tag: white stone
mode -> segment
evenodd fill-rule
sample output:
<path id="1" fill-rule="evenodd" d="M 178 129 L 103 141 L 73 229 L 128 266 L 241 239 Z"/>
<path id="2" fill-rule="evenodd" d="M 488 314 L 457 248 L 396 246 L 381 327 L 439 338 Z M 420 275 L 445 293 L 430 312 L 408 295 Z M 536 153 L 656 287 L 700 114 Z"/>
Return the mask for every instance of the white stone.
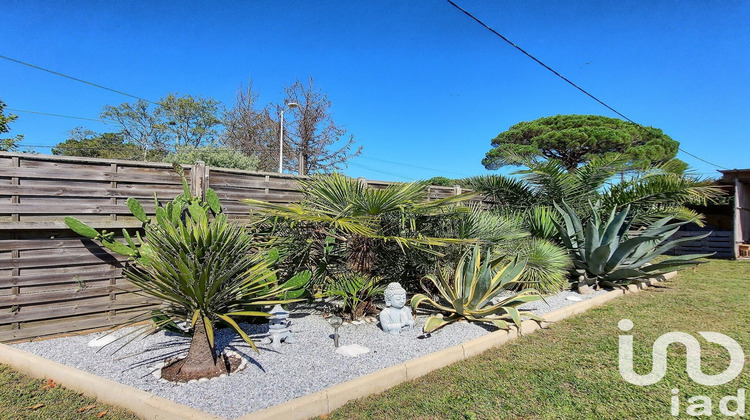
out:
<path id="1" fill-rule="evenodd" d="M 340 346 L 336 351 L 336 353 L 349 357 L 357 357 L 370 351 L 370 349 L 366 347 L 356 344 L 349 344 L 351 345 Z"/>
<path id="2" fill-rule="evenodd" d="M 119 338 L 113 334 L 108 334 L 101 337 L 92 340 L 88 342 L 88 346 L 91 347 L 102 347 L 106 345 L 110 344 Z"/>
<path id="3" fill-rule="evenodd" d="M 579 302 L 583 300 L 582 298 L 575 296 L 570 296 L 566 297 L 566 300 L 577 302 Z"/>

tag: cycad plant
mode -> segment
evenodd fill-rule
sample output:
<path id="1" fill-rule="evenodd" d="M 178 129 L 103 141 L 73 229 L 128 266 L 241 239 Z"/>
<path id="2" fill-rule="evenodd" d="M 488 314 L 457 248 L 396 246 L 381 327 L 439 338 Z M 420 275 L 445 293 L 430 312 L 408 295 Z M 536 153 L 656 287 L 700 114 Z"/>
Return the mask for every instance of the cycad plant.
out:
<path id="1" fill-rule="evenodd" d="M 159 299 L 163 304 L 156 313 L 150 310 L 131 320 L 135 323 L 153 318 L 155 322 L 138 330 L 137 336 L 161 329 L 174 328 L 176 324 L 187 321 L 192 334 L 188 355 L 170 369 L 176 380 L 217 376 L 227 372 L 226 363 L 216 354 L 214 337 L 216 324 L 221 322 L 230 326 L 249 344 L 258 351 L 253 342 L 239 326 L 234 318 L 270 316 L 261 310 L 266 306 L 294 301 L 310 277 L 310 273 L 302 273 L 279 285 L 272 266 L 278 257 L 276 250 L 261 254 L 254 250 L 253 239 L 243 227 L 230 224 L 220 210 L 218 199 L 207 203 L 192 195 L 183 176 L 184 193 L 165 206 L 157 205 L 155 219 L 148 218 L 139 203 L 131 198 L 127 203 L 136 217 L 145 224 L 145 238 L 138 237 L 136 242 L 125 233 L 127 245 L 116 241 L 111 233 L 100 233 L 74 218 L 66 218 L 67 225 L 79 234 L 98 240 L 110 250 L 132 257 L 136 265 L 125 272 L 130 281 L 141 289 L 138 293 Z M 207 196 L 216 197 L 212 191 Z"/>
<path id="2" fill-rule="evenodd" d="M 590 217 L 585 226 L 574 209 L 563 202 L 561 206 L 556 207 L 563 220 L 562 224 L 556 223 L 562 242 L 567 248 L 573 260 L 572 281 L 576 282 L 580 290 L 586 286 L 620 287 L 636 281 L 678 269 L 690 267 L 700 263 L 697 259 L 713 254 L 699 254 L 670 257 L 662 261 L 652 263 L 654 259 L 682 243 L 705 238 L 707 234 L 673 240 L 667 240 L 686 222 L 670 223 L 671 217 L 665 217 L 653 223 L 633 238 L 628 237 L 629 222 L 627 222 L 629 206 L 617 214 L 613 208 L 606 222 L 600 218 L 601 204 L 598 202 L 590 207 Z"/>
<path id="3" fill-rule="evenodd" d="M 425 277 L 440 294 L 437 299 L 424 294 L 413 295 L 411 302 L 412 309 L 416 311 L 421 305 L 429 306 L 440 313 L 428 318 L 423 328 L 426 334 L 461 319 L 473 322 L 486 322 L 507 330 L 511 322 L 520 328 L 523 316 L 539 321 L 543 320 L 532 313 L 517 309 L 521 305 L 543 298 L 536 290 L 528 289 L 515 293 L 510 290 L 516 285 L 526 266 L 525 262 L 514 259 L 507 265 L 501 266 L 499 260 L 491 260 L 489 250 L 483 260 L 481 247 L 477 244 L 473 249 L 465 254 L 452 272 L 441 271 L 438 275 L 431 274 Z"/>
<path id="4" fill-rule="evenodd" d="M 351 321 L 359 319 L 368 313 L 377 313 L 375 308 L 372 302 L 375 297 L 383 294 L 386 286 L 380 279 L 366 276 L 356 273 L 345 273 L 329 281 L 325 287 L 325 292 L 328 296 L 340 299 L 342 304 L 342 311 Z"/>

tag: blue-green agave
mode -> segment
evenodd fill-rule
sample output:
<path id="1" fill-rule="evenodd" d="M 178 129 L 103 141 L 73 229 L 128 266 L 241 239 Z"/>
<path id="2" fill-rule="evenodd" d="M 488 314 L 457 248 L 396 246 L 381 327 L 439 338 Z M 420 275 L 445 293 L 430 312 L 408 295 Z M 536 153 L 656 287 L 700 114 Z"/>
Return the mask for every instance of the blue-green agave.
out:
<path id="1" fill-rule="evenodd" d="M 637 236 L 631 238 L 627 236 L 629 225 L 627 221 L 629 206 L 617 213 L 614 208 L 606 221 L 600 220 L 600 203 L 591 205 L 592 215 L 584 227 L 579 217 L 573 209 L 563 202 L 562 206 L 554 204 L 563 220 L 562 224 L 555 221 L 562 242 L 570 253 L 573 263 L 571 280 L 580 286 L 590 286 L 621 287 L 634 281 L 638 281 L 679 269 L 683 269 L 702 263 L 696 260 L 713 254 L 695 254 L 669 257 L 664 260 L 653 262 L 655 258 L 683 243 L 707 237 L 709 233 L 675 240 L 668 240 L 681 226 L 688 222 L 669 223 L 673 217 L 665 217 L 654 222 Z"/>
<path id="2" fill-rule="evenodd" d="M 518 293 L 511 292 L 519 281 L 527 263 L 514 258 L 509 264 L 502 266 L 498 263 L 504 258 L 491 259 L 489 250 L 483 260 L 481 247 L 477 245 L 460 259 L 453 273 L 442 272 L 438 275 L 428 275 L 424 277 L 439 291 L 440 299 L 434 299 L 424 294 L 416 294 L 411 300 L 411 306 L 415 312 L 423 303 L 442 313 L 428 317 L 423 329 L 425 333 L 434 331 L 450 323 L 463 319 L 472 322 L 484 322 L 491 323 L 502 329 L 508 329 L 511 322 L 519 327 L 524 316 L 541 322 L 543 319 L 527 311 L 521 311 L 517 308 L 526 303 L 542 299 L 541 295 L 534 289 L 526 289 Z"/>

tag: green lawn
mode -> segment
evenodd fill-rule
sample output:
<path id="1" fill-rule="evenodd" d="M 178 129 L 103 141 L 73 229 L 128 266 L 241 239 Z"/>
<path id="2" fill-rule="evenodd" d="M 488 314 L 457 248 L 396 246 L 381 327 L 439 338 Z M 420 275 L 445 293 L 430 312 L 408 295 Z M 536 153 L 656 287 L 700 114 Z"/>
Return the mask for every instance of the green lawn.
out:
<path id="1" fill-rule="evenodd" d="M 97 419 L 100 414 L 102 419 L 137 419 L 139 418 L 123 409 L 97 403 L 93 398 L 88 398 L 49 382 L 34 379 L 10 369 L 7 365 L 0 365 L 0 419 L 6 420 L 27 419 L 51 420 L 76 419 Z"/>
<path id="2" fill-rule="evenodd" d="M 685 414 L 688 397 L 702 395 L 712 398 L 714 418 L 719 418 L 719 401 L 724 395 L 736 394 L 739 388 L 750 389 L 750 263 L 717 260 L 681 274 L 661 287 L 622 297 L 603 306 L 468 360 L 434 372 L 416 381 L 403 384 L 382 394 L 351 403 L 328 417 L 337 419 L 454 419 L 517 418 L 581 419 L 670 418 L 671 388 L 679 389 L 681 418 L 693 418 Z M 725 385 L 710 387 L 693 384 L 684 371 L 686 350 L 680 345 L 671 346 L 667 376 L 659 383 L 646 387 L 631 385 L 620 378 L 618 371 L 618 320 L 629 318 L 636 324 L 630 334 L 634 335 L 637 373 L 646 373 L 651 367 L 651 345 L 658 336 L 669 331 L 681 331 L 695 335 L 699 331 L 714 331 L 726 334 L 738 341 L 746 353 L 746 367 L 741 376 Z M 44 381 L 31 379 L 0 364 L 0 419 L 70 419 L 93 418 L 105 410 L 105 419 L 135 419 L 135 415 L 102 404 L 81 413 L 76 411 L 96 402 L 57 386 L 50 388 Z M 702 341 L 704 373 L 717 373 L 726 369 L 728 357 L 720 346 L 706 343 Z"/>
<path id="3" fill-rule="evenodd" d="M 724 417 L 719 412 L 719 400 L 726 395 L 736 395 L 740 387 L 750 392 L 750 262 L 716 260 L 695 269 L 684 271 L 661 287 L 622 297 L 600 307 L 468 360 L 434 372 L 418 380 L 403 384 L 382 394 L 353 402 L 332 413 L 328 419 L 472 419 L 504 418 L 527 419 L 656 419 L 673 418 L 670 413 L 672 388 L 679 389 L 680 418 L 694 418 L 686 414 L 688 398 L 699 395 L 711 397 L 715 419 Z M 618 374 L 618 320 L 630 318 L 636 326 L 628 333 L 634 335 L 635 371 L 642 374 L 651 369 L 651 346 L 658 336 L 671 331 L 681 331 L 697 336 L 697 331 L 716 331 L 734 338 L 746 351 L 746 364 L 742 374 L 727 384 L 713 387 L 694 384 L 685 372 L 685 348 L 681 345 L 670 345 L 667 375 L 658 384 L 642 387 L 626 383 Z M 702 346 L 704 374 L 717 374 L 728 366 L 728 353 L 719 345 L 707 343 L 699 337 Z M 750 414 L 750 405 L 746 400 L 746 416 Z"/>

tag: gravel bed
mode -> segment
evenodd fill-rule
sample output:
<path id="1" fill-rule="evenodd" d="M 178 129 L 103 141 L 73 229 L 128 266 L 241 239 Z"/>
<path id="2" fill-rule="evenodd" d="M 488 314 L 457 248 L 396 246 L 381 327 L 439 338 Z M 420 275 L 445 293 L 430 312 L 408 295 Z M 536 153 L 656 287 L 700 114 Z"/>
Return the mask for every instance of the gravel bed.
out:
<path id="1" fill-rule="evenodd" d="M 256 353 L 230 330 L 217 331 L 216 340 L 217 348 L 233 350 L 250 359 L 246 369 L 230 376 L 209 381 L 185 384 L 160 383 L 152 374 L 165 358 L 186 353 L 189 340 L 178 335 L 161 332 L 132 342 L 121 350 L 113 354 L 119 343 L 102 348 L 90 348 L 87 343 L 106 334 L 98 333 L 17 344 L 16 347 L 57 362 L 83 370 L 225 418 L 233 418 L 326 388 L 351 379 L 461 343 L 494 331 L 496 327 L 462 322 L 451 324 L 426 337 L 421 332 L 426 316 L 418 316 L 414 330 L 394 336 L 383 333 L 375 323 L 345 324 L 339 329 L 340 345 L 357 344 L 370 348 L 370 352 L 354 359 L 335 353 L 332 328 L 315 307 L 296 307 L 291 314 L 292 324 L 291 329 L 296 340 L 293 344 L 282 343 L 276 351 L 269 345 L 259 344 L 260 354 Z M 605 292 L 599 291 L 586 296 L 566 291 L 539 301 L 530 303 L 522 308 L 541 315 L 577 302 L 565 298 L 573 296 L 585 300 Z M 257 342 L 267 335 L 267 325 L 240 324 Z M 119 336 L 128 331 L 124 329 L 113 333 Z"/>

